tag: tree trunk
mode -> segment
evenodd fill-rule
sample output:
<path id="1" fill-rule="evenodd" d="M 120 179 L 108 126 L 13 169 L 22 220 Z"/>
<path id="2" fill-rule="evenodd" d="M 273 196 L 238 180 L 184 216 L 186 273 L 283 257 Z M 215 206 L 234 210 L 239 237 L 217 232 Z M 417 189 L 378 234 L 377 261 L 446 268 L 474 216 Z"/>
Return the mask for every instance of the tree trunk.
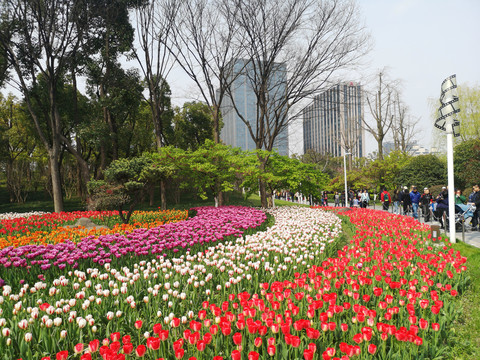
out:
<path id="1" fill-rule="evenodd" d="M 152 185 L 151 185 L 148 190 L 149 196 L 149 206 L 153 206 L 154 204 L 154 199 L 155 187 Z"/>
<path id="2" fill-rule="evenodd" d="M 218 107 L 215 107 L 214 111 L 213 112 L 213 137 L 214 141 L 216 144 L 220 143 L 220 133 L 219 118 L 220 116 Z"/>
<path id="3" fill-rule="evenodd" d="M 62 190 L 60 170 L 58 149 L 48 149 L 49 160 L 49 164 L 50 172 L 52 183 L 52 192 L 54 203 L 54 211 L 58 213 L 63 211 L 64 209 Z"/>
<path id="4" fill-rule="evenodd" d="M 161 210 L 165 210 L 167 209 L 166 192 L 165 180 L 161 180 L 160 184 L 161 196 Z"/>
<path id="5" fill-rule="evenodd" d="M 378 149 L 378 160 L 382 161 L 383 159 L 383 137 L 377 139 Z"/>
<path id="6" fill-rule="evenodd" d="M 263 208 L 267 208 L 268 206 L 268 201 L 267 196 L 266 185 L 264 181 L 260 179 L 259 181 L 259 185 L 260 195 L 261 205 Z"/>

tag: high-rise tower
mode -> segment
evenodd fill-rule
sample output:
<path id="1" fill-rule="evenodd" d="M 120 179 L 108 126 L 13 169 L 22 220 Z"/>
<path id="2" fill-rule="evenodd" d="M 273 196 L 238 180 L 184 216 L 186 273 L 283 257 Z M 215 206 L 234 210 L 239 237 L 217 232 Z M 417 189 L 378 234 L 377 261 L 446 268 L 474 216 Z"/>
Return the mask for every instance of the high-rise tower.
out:
<path id="1" fill-rule="evenodd" d="M 365 149 L 365 137 L 362 125 L 363 109 L 363 98 L 361 85 L 350 82 L 348 83 L 338 84 L 326 91 L 314 97 L 313 103 L 303 109 L 303 124 L 304 152 L 310 149 L 322 154 L 329 154 L 335 157 L 340 156 L 347 152 L 351 153 L 356 157 L 363 157 Z"/>

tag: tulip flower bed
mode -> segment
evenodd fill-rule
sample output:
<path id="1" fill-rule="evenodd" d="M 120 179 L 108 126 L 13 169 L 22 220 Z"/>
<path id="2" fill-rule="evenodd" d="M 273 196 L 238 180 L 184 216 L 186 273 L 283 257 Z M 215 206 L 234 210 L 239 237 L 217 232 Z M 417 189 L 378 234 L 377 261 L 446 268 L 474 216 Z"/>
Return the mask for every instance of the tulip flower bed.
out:
<path id="1" fill-rule="evenodd" d="M 358 228 L 353 239 L 333 255 L 329 250 L 341 244 L 340 220 L 335 214 L 318 209 L 282 208 L 271 211 L 276 223 L 265 231 L 231 240 L 196 244 L 187 252 L 163 251 L 161 257 L 149 252 L 150 258 L 134 264 L 115 267 L 108 262 L 101 267 L 58 272 L 58 277 L 50 282 L 41 279 L 33 284 L 23 283 L 18 292 L 4 284 L 0 301 L 0 348 L 4 359 L 134 359 L 249 359 L 428 359 L 441 358 L 444 340 L 448 335 L 450 323 L 457 317 L 455 299 L 467 284 L 465 258 L 441 239 L 430 239 L 426 226 L 408 218 L 370 210 L 353 210 L 344 214 Z M 200 208 L 197 216 L 203 216 Z"/>
<path id="2" fill-rule="evenodd" d="M 127 264 L 127 258 L 137 261 L 143 256 L 153 255 L 164 256 L 166 251 L 176 252 L 194 245 L 212 242 L 228 236 L 240 236 L 245 229 L 256 227 L 265 221 L 266 216 L 262 211 L 244 207 L 234 207 L 212 208 L 205 207 L 196 209 L 197 215 L 193 218 L 176 223 L 170 223 L 149 229 L 145 228 L 134 230 L 130 232 L 93 236 L 88 236 L 75 243 L 69 240 L 53 245 L 27 245 L 16 248 L 10 247 L 0 250 L 0 278 L 5 278 L 6 271 L 10 268 L 26 268 L 29 274 L 39 274 L 53 266 L 62 270 L 68 267 L 75 269 L 81 265 L 89 264 L 88 260 L 93 264 L 103 265 L 121 257 L 121 264 Z"/>
<path id="3" fill-rule="evenodd" d="M 141 341 L 145 343 L 143 331 L 159 322 L 169 323 L 177 317 L 184 323 L 193 316 L 193 309 L 201 309 L 204 302 L 254 285 L 260 291 L 261 279 L 290 278 L 297 271 L 305 269 L 316 259 L 320 261 L 328 243 L 335 241 L 340 230 L 340 221 L 336 215 L 305 209 L 279 210 L 274 213 L 277 223 L 265 231 L 227 241 L 205 242 L 194 251 L 184 253 L 169 251 L 170 256 L 151 256 L 151 261 L 140 261 L 129 268 L 125 266 L 114 268 L 109 262 L 102 267 L 68 271 L 51 281 L 40 280 L 35 283 L 23 283 L 19 291 L 14 293 L 9 285 L 3 286 L 3 297 L 0 301 L 4 320 L 0 319 L 0 326 L 5 336 L 0 337 L 0 348 L 7 348 L 6 357 L 13 358 L 20 357 L 27 358 L 56 355 L 62 351 L 68 351 L 70 356 L 75 352 L 74 345 L 108 337 L 113 333 L 132 334 L 132 342 L 139 344 L 138 320 L 143 320 Z M 204 236 L 217 236 L 223 229 L 229 229 L 230 222 L 238 226 L 266 219 L 262 211 L 246 208 L 222 208 L 221 212 L 213 208 L 198 208 L 197 216 L 186 221 L 172 225 L 180 226 L 196 219 L 209 216 L 211 222 L 234 210 L 242 215 L 221 226 L 217 223 L 217 230 L 206 229 Z"/>
<path id="4" fill-rule="evenodd" d="M 16 247 L 35 244 L 44 245 L 61 243 L 68 240 L 76 242 L 85 237 L 92 235 L 96 236 L 100 235 L 122 233 L 139 228 L 150 228 L 159 226 L 171 222 L 176 222 L 186 219 L 189 214 L 185 211 L 169 211 L 137 211 L 133 213 L 130 224 L 123 224 L 117 211 L 84 211 L 53 213 L 34 213 L 20 214 L 16 213 L 3 215 L 0 222 L 0 249 L 11 246 Z M 82 227 L 69 228 L 64 226 L 71 225 L 81 217 L 93 219 L 97 225 L 106 225 L 109 229 L 86 229 Z"/>

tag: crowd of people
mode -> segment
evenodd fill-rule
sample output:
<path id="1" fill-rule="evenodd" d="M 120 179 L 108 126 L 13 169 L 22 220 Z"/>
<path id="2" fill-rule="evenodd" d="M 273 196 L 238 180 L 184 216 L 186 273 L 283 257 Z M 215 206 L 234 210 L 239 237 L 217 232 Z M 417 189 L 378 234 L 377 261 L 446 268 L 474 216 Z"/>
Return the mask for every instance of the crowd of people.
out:
<path id="1" fill-rule="evenodd" d="M 384 211 L 391 211 L 395 214 L 411 216 L 418 220 L 421 214 L 426 223 L 436 220 L 440 222 L 442 228 L 444 228 L 444 214 L 448 214 L 449 204 L 447 187 L 443 186 L 440 192 L 436 195 L 432 194 L 429 188 L 425 187 L 422 194 L 416 186 L 409 187 L 405 186 L 401 188 L 395 188 L 391 193 L 385 188 L 378 194 Z M 478 183 L 472 187 L 472 191 L 467 198 L 460 189 L 455 189 L 455 206 L 456 212 L 468 209 L 471 213 L 472 218 L 471 225 L 474 231 L 480 230 L 479 229 L 480 189 Z M 370 205 L 371 199 L 370 195 L 366 189 L 355 191 L 351 188 L 345 197 L 345 192 L 335 192 L 333 196 L 334 207 L 345 207 L 347 200 L 350 207 L 355 207 L 366 208 Z M 329 206 L 329 200 L 327 192 L 322 192 L 321 205 L 325 206 Z M 374 200 L 378 197 L 374 194 Z"/>
<path id="2" fill-rule="evenodd" d="M 434 219 L 439 221 L 442 229 L 444 226 L 444 214 L 448 214 L 449 206 L 448 191 L 447 187 L 443 186 L 441 191 L 435 196 L 431 194 L 429 188 L 425 187 L 422 194 L 419 192 L 416 186 L 412 186 L 410 190 L 406 186 L 402 189 L 394 189 L 392 195 L 384 188 L 381 194 L 381 201 L 383 205 L 383 210 L 389 211 L 390 206 L 392 203 L 392 212 L 396 214 L 410 215 L 419 220 L 419 209 L 421 210 L 425 222 L 429 222 Z M 472 187 L 472 191 L 467 198 L 460 189 L 455 189 L 455 212 L 461 212 L 471 210 L 472 221 L 471 222 L 472 230 L 477 232 L 479 223 L 480 195 L 480 189 L 478 183 Z"/>

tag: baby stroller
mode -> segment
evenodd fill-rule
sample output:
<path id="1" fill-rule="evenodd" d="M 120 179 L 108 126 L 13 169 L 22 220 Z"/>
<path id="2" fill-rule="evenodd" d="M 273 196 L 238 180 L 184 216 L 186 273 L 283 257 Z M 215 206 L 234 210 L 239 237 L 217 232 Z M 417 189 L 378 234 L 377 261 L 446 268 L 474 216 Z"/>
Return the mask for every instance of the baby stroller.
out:
<path id="1" fill-rule="evenodd" d="M 455 224 L 456 230 L 461 231 L 462 231 L 462 227 L 464 226 L 466 220 L 473 217 L 473 213 L 475 210 L 475 205 L 473 204 L 469 204 L 465 205 L 461 204 L 456 204 L 455 207 Z M 448 212 L 444 212 L 444 223 L 446 226 L 447 231 L 448 231 L 449 223 L 449 219 Z"/>

